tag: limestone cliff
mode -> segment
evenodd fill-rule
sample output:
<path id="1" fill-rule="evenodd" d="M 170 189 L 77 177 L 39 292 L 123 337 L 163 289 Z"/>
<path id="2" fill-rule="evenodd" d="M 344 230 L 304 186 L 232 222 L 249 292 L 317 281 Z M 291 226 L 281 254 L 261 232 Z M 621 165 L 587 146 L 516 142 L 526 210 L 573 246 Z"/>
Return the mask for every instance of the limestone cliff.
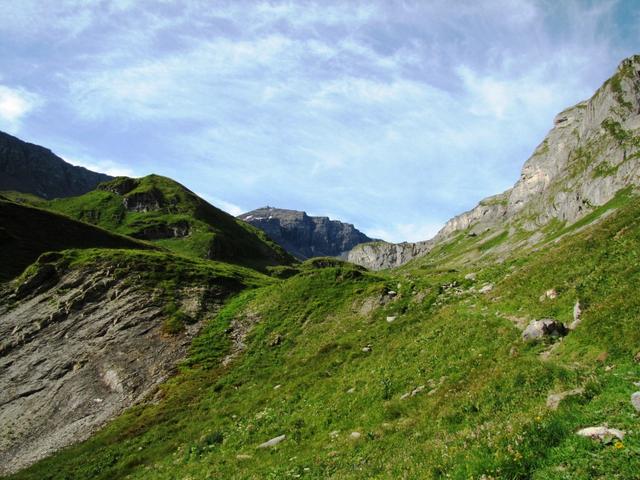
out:
<path id="1" fill-rule="evenodd" d="M 417 244 L 386 244 L 373 246 L 359 245 L 347 255 L 349 261 L 377 270 L 405 263 L 413 258 L 427 254 L 431 248 L 448 241 L 460 232 L 465 231 L 470 235 L 509 232 L 504 246 L 512 244 L 517 232 L 531 232 L 554 221 L 567 225 L 573 223 L 612 199 L 621 188 L 640 185 L 640 54 L 623 61 L 613 76 L 602 85 L 591 98 L 559 113 L 554 120 L 554 126 L 523 166 L 520 178 L 510 190 L 483 200 L 473 209 L 450 219 L 431 241 Z M 401 256 L 396 255 L 397 250 L 404 252 Z"/>

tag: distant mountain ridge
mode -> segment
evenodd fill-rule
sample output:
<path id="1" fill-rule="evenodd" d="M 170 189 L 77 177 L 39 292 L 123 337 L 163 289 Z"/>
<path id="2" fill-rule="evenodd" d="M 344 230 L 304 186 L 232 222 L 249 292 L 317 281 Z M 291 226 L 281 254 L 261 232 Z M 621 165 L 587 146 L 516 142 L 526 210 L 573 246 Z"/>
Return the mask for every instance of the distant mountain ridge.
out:
<path id="1" fill-rule="evenodd" d="M 240 215 L 238 218 L 262 230 L 289 253 L 300 259 L 322 256 L 341 256 L 359 244 L 375 241 L 350 224 L 330 219 L 327 217 L 316 217 L 307 215 L 306 212 L 286 209 L 281 209 L 267 206 Z"/>
<path id="2" fill-rule="evenodd" d="M 60 198 L 81 195 L 94 189 L 98 184 L 113 179 L 109 175 L 94 172 L 82 167 L 71 165 L 56 155 L 49 149 L 23 141 L 4 132 L 0 132 L 0 191 L 16 191 L 24 193 L 30 193 L 46 199 Z"/>

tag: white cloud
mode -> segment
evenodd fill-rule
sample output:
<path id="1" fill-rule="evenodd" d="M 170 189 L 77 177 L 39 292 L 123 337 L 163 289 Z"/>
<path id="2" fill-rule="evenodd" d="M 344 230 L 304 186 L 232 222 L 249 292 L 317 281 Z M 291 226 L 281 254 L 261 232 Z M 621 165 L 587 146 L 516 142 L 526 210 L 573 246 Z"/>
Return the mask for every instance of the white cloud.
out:
<path id="1" fill-rule="evenodd" d="M 16 132 L 20 127 L 22 119 L 33 111 L 41 104 L 41 100 L 36 94 L 29 92 L 21 88 L 11 88 L 0 84 L 0 129 L 7 130 L 11 132 Z"/>
<path id="2" fill-rule="evenodd" d="M 126 166 L 110 160 L 102 160 L 73 157 L 61 156 L 66 162 L 76 166 L 81 166 L 95 172 L 102 173 L 115 177 L 120 176 L 135 177 L 137 176 L 134 170 L 128 166 Z"/>
<path id="3" fill-rule="evenodd" d="M 212 205 L 228 213 L 233 216 L 238 216 L 243 213 L 247 212 L 248 210 L 241 207 L 232 203 L 210 195 L 199 192 L 194 192 L 194 193 L 208 202 Z"/>
<path id="4" fill-rule="evenodd" d="M 444 226 L 444 223 L 438 222 L 428 222 L 424 223 L 393 223 L 387 226 L 369 229 L 366 233 L 372 238 L 377 238 L 395 243 L 404 242 L 415 242 L 430 239 L 435 236 L 440 229 Z"/>

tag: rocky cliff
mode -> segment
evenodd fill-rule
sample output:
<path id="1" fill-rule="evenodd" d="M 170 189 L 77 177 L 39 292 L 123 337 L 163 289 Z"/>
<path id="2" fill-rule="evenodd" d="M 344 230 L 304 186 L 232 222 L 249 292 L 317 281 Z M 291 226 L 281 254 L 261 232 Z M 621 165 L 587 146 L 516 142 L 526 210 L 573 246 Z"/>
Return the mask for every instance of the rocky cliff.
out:
<path id="1" fill-rule="evenodd" d="M 623 188 L 640 183 L 640 54 L 623 60 L 613 76 L 602 85 L 591 98 L 559 113 L 554 120 L 554 126 L 524 165 L 519 179 L 511 189 L 483 200 L 474 209 L 450 219 L 432 241 L 415 244 L 380 244 L 374 246 L 360 245 L 347 254 L 348 260 L 373 269 L 389 268 L 426 254 L 434 247 L 449 241 L 461 232 L 471 236 L 491 236 L 506 235 L 500 246 L 504 250 L 526 237 L 530 243 L 540 239 L 540 234 L 528 235 L 554 222 L 558 225 L 570 225 L 609 201 Z"/>
<path id="2" fill-rule="evenodd" d="M 184 357 L 191 340 L 200 329 L 203 320 L 210 318 L 229 295 L 261 279 L 258 274 L 226 266 L 222 268 L 212 263 L 200 263 L 162 253 L 105 250 L 91 252 L 71 251 L 46 255 L 14 284 L 5 287 L 0 299 L 0 475 L 15 471 L 68 445 L 89 437 L 96 429 L 131 405 L 152 398 L 157 386 L 175 371 L 176 362 Z"/>
<path id="3" fill-rule="evenodd" d="M 359 244 L 373 241 L 351 224 L 329 219 L 328 217 L 316 217 L 308 216 L 305 212 L 268 207 L 265 207 L 240 215 L 239 218 L 259 228 L 291 254 L 300 259 L 322 256 L 340 256 Z"/>
<path id="4" fill-rule="evenodd" d="M 69 164 L 46 148 L 26 142 L 0 131 L 0 191 L 8 190 L 29 193 L 48 199 L 81 195 L 95 188 L 99 183 L 112 179 L 109 175 L 93 172 L 82 167 L 74 166 Z"/>

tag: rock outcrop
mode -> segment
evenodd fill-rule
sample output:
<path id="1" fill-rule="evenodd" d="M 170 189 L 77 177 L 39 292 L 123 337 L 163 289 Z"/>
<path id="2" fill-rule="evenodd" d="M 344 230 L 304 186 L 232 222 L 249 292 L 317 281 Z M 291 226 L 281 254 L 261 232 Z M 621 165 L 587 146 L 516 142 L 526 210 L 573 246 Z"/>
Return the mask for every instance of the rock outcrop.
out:
<path id="1" fill-rule="evenodd" d="M 111 180 L 110 176 L 100 173 L 93 172 L 82 167 L 74 166 L 69 164 L 46 148 L 26 142 L 0 131 L 0 191 L 7 191 L 11 190 L 26 193 L 30 193 L 46 199 L 75 196 L 83 194 L 96 188 L 99 183 Z"/>
<path id="2" fill-rule="evenodd" d="M 356 246 L 346 254 L 346 260 L 373 270 L 378 270 L 396 267 L 402 265 L 412 259 L 427 254 L 433 248 L 433 241 L 415 242 L 414 243 L 406 242 L 396 244 L 385 242 L 378 242 L 364 243 Z"/>
<path id="3" fill-rule="evenodd" d="M 172 301 L 192 321 L 177 333 L 166 329 L 167 312 L 165 295 L 154 284 L 141 282 L 146 266 L 139 271 L 123 272 L 129 265 L 120 261 L 96 263 L 70 269 L 63 263 L 46 263 L 61 258 L 59 254 L 42 258 L 35 273 L 0 298 L 0 475 L 14 472 L 61 448 L 89 437 L 98 428 L 128 407 L 153 395 L 156 387 L 175 371 L 176 362 L 184 357 L 191 340 L 200 329 L 201 321 L 211 316 L 227 296 L 243 287 L 238 279 L 221 277 L 195 283 L 181 282 Z"/>
<path id="4" fill-rule="evenodd" d="M 329 219 L 328 217 L 309 217 L 305 212 L 268 207 L 264 207 L 241 215 L 238 218 L 259 228 L 288 252 L 298 258 L 304 260 L 312 257 L 329 256 L 341 256 L 358 244 L 374 241 L 358 230 L 351 224 Z"/>
<path id="5" fill-rule="evenodd" d="M 449 220 L 431 241 L 417 244 L 400 244 L 403 255 L 390 263 L 396 245 L 377 246 L 378 255 L 366 255 L 358 248 L 346 256 L 349 260 L 375 270 L 396 266 L 429 252 L 431 248 L 419 248 L 420 244 L 435 246 L 448 241 L 461 232 L 473 235 L 507 232 L 509 237 L 500 248 L 507 249 L 515 244 L 514 238 L 518 232 L 533 232 L 553 221 L 567 225 L 574 223 L 598 207 L 612 200 L 619 191 L 627 187 L 640 185 L 640 55 L 635 55 L 623 61 L 613 76 L 603 84 L 590 99 L 567 109 L 557 115 L 552 129 L 524 165 L 519 179 L 512 188 L 502 193 L 482 200 L 476 207 Z"/>

